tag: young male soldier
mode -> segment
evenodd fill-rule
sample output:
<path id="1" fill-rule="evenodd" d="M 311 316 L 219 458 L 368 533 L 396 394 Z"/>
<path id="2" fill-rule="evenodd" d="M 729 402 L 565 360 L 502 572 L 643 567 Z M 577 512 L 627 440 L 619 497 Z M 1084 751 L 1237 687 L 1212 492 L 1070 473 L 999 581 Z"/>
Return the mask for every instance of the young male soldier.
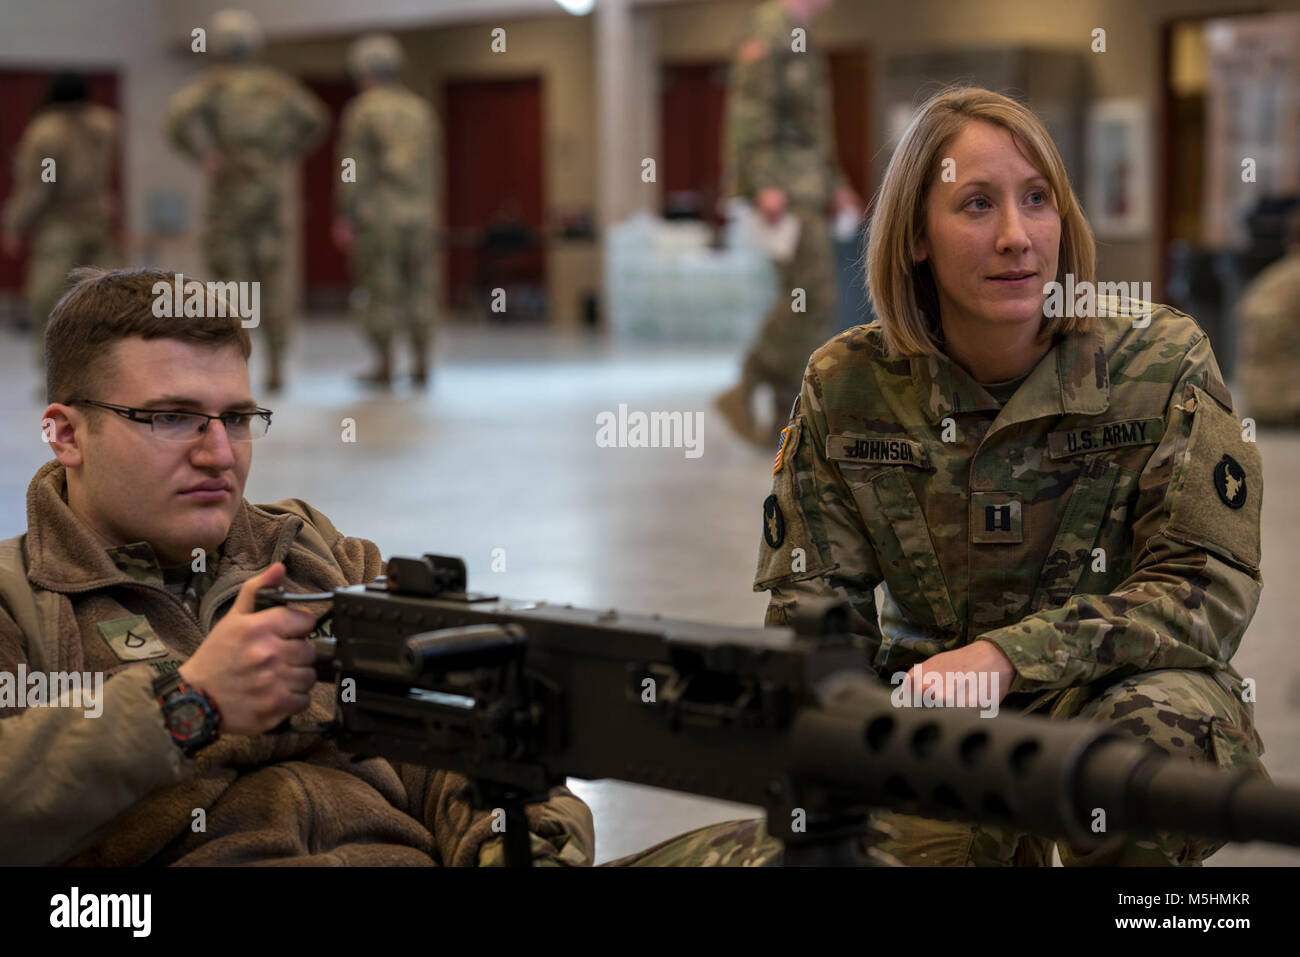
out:
<path id="1" fill-rule="evenodd" d="M 106 676 L 94 707 L 26 707 L 0 698 L 0 864 L 480 864 L 501 862 L 504 848 L 488 810 L 472 810 L 463 776 L 373 758 L 355 763 L 324 738 L 307 734 L 265 734 L 290 715 L 303 725 L 321 724 L 332 715 L 333 687 L 316 681 L 307 636 L 314 618 L 294 608 L 253 611 L 256 589 L 270 585 L 311 593 L 372 580 L 384 567 L 373 542 L 341 535 L 323 514 L 297 498 L 257 507 L 242 499 L 254 439 L 264 434 L 271 418 L 251 397 L 248 372 L 249 336 L 227 310 L 208 309 L 208 317 L 155 318 L 155 284 L 171 297 L 174 276 L 153 270 L 82 270 L 53 312 L 47 334 L 47 406 L 41 427 L 56 458 L 39 469 L 28 490 L 28 532 L 0 545 L 0 674 L 90 672 Z M 558 787 L 547 802 L 526 808 L 535 859 L 546 864 L 589 864 L 595 847 L 591 813 L 579 799 Z"/>

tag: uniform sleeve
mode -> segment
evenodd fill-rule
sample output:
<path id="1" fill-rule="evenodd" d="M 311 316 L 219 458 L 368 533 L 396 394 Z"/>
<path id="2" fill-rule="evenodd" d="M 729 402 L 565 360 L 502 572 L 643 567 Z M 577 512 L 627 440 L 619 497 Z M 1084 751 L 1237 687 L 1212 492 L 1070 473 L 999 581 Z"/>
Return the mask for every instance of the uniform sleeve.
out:
<path id="1" fill-rule="evenodd" d="M 772 54 L 761 39 L 749 39 L 741 48 L 731 67 L 730 92 L 726 121 L 727 134 L 724 146 L 724 172 L 723 195 L 745 197 L 752 200 L 760 190 L 769 187 L 780 187 L 783 181 L 776 167 L 776 151 L 772 148 L 776 135 L 774 62 Z"/>
<path id="2" fill-rule="evenodd" d="M 1165 434 L 1139 477 L 1139 494 L 1132 518 L 1133 566 L 1130 575 L 1111 593 L 1073 595 L 1061 605 L 979 636 L 998 645 L 1019 672 L 1010 691 L 1058 689 L 1155 669 L 1180 668 L 1219 671 L 1228 664 L 1254 614 L 1263 584 L 1259 571 L 1262 462 L 1254 441 L 1247 441 L 1207 339 L 1202 333 L 1182 358 L 1165 413 Z"/>
<path id="3" fill-rule="evenodd" d="M 846 603 L 849 609 L 849 630 L 865 644 L 872 659 L 882 640 L 873 590 L 883 577 L 851 493 L 837 467 L 825 457 L 827 431 L 821 382 L 810 362 L 774 464 L 773 486 L 763 508 L 763 528 L 753 590 L 772 592 L 764 622 L 777 625 L 790 624 L 802 601 L 831 599 Z"/>
<path id="4" fill-rule="evenodd" d="M 330 113 L 323 101 L 298 80 L 290 78 L 290 93 L 286 100 L 287 122 L 289 127 L 296 130 L 297 134 L 293 140 L 296 155 L 305 156 L 313 152 L 324 139 L 329 127 Z"/>
<path id="5" fill-rule="evenodd" d="M 207 83 L 201 78 L 178 90 L 169 101 L 164 123 L 164 130 L 168 140 L 177 151 L 197 162 L 201 160 L 212 144 L 204 141 L 197 135 L 197 123 L 205 107 L 208 89 Z"/>
<path id="6" fill-rule="evenodd" d="M 56 184 L 42 182 L 42 160 L 49 151 L 42 146 L 38 130 L 39 117 L 35 117 L 24 133 L 15 150 L 12 168 L 14 191 L 6 206 L 4 217 L 4 231 L 6 235 L 15 239 L 29 232 L 40 218 L 43 211 L 54 201 Z"/>
<path id="7" fill-rule="evenodd" d="M 345 182 L 340 176 L 343 161 L 349 159 L 355 163 L 357 177 L 373 167 L 367 153 L 366 138 L 364 134 L 364 121 L 355 99 L 345 107 L 341 116 L 335 156 L 334 205 L 336 217 L 356 222 L 357 218 L 357 181 Z"/>
<path id="8" fill-rule="evenodd" d="M 178 782 L 195 766 L 181 754 L 166 730 L 153 690 L 151 669 L 142 665 L 125 669 L 103 684 L 103 701 L 80 707 L 0 708 L 0 865 L 53 865 L 62 862 L 90 841 L 96 832 L 157 789 Z M 27 663 L 22 632 L 4 610 L 0 609 L 0 673 L 15 677 Z"/>

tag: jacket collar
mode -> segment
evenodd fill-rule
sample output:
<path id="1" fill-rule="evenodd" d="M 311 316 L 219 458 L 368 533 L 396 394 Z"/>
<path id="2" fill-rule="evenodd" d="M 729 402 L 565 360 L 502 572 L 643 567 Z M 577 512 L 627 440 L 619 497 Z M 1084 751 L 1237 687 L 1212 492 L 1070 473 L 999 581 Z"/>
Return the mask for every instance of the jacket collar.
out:
<path id="1" fill-rule="evenodd" d="M 991 430 L 1041 417 L 1073 413 L 1094 414 L 1105 410 L 1109 404 L 1109 383 L 1106 352 L 1100 329 L 1091 332 L 1057 336 L 1052 347 L 1029 373 L 1016 392 L 1002 409 Z M 911 373 L 929 422 L 936 425 L 944 418 L 955 413 L 998 408 L 998 403 L 963 369 L 945 355 L 911 357 Z"/>
<path id="2" fill-rule="evenodd" d="M 28 487 L 26 550 L 30 583 L 57 592 L 77 592 L 136 581 L 118 566 L 95 534 L 75 514 L 66 502 L 66 469 L 55 459 L 40 468 Z M 272 515 L 243 500 L 220 551 L 217 580 L 259 571 L 284 558 L 304 521 L 293 514 Z"/>

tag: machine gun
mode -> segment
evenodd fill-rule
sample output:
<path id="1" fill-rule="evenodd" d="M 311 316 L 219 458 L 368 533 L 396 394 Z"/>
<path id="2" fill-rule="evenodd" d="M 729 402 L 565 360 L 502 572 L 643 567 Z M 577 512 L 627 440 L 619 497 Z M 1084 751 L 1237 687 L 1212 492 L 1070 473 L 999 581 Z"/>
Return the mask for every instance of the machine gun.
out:
<path id="1" fill-rule="evenodd" d="M 793 627 L 737 628 L 531 602 L 469 592 L 463 561 L 429 553 L 418 559 L 394 557 L 375 582 L 307 595 L 262 588 L 257 594 L 258 609 L 293 602 L 331 602 L 319 625 L 332 618 L 332 637 L 315 639 L 318 677 L 337 685 L 333 723 L 312 730 L 332 736 L 343 751 L 460 772 L 473 783 L 477 806 L 504 810 L 506 863 L 532 863 L 523 804 L 541 801 L 568 777 L 617 779 L 765 807 L 769 834 L 783 841 L 785 864 L 863 864 L 872 860 L 862 841 L 871 807 L 946 819 L 979 820 L 1092 848 L 1103 840 L 1091 829 L 1094 809 L 1105 810 L 1107 839 L 1172 832 L 1232 841 L 1263 840 L 1300 846 L 1300 788 L 1280 787 L 1246 771 L 1231 773 L 1178 759 L 1099 724 L 1007 714 L 983 719 L 972 709 L 894 707 L 888 690 L 868 668 L 865 649 L 848 634 L 841 606 L 806 607 Z"/>

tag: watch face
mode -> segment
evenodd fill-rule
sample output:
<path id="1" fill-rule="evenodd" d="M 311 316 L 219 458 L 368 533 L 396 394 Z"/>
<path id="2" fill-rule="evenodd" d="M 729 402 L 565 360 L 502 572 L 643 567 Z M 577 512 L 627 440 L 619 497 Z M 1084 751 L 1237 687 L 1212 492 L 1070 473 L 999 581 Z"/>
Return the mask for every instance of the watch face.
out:
<path id="1" fill-rule="evenodd" d="M 176 733 L 181 734 L 187 740 L 194 738 L 203 732 L 206 721 L 206 716 L 202 708 L 192 700 L 184 700 L 177 703 L 170 713 L 169 723 Z"/>

